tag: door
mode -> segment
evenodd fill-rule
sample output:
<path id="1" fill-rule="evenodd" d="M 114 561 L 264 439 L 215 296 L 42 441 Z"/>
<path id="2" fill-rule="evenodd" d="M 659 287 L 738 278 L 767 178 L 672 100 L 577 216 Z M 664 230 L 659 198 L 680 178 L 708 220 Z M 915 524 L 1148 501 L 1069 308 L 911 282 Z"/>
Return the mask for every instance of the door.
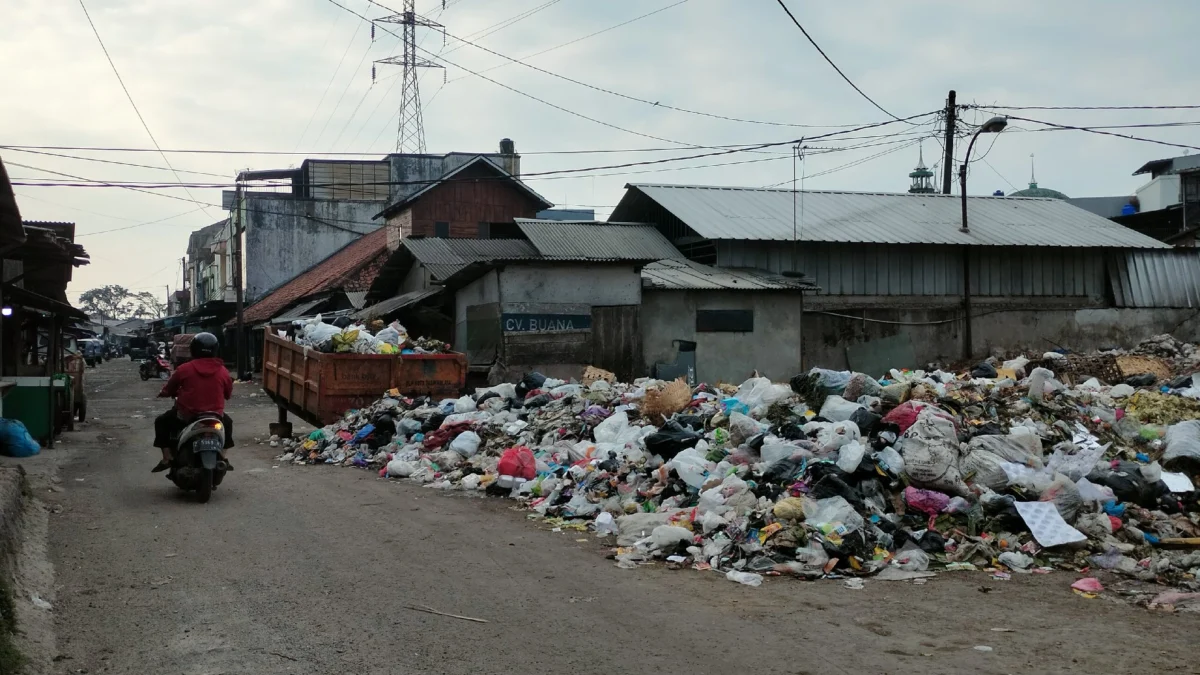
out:
<path id="1" fill-rule="evenodd" d="M 642 360 L 642 336 L 640 326 L 640 306 L 636 305 L 592 307 L 593 365 L 614 372 L 621 381 L 630 382 L 637 377 L 644 375 L 645 366 Z"/>

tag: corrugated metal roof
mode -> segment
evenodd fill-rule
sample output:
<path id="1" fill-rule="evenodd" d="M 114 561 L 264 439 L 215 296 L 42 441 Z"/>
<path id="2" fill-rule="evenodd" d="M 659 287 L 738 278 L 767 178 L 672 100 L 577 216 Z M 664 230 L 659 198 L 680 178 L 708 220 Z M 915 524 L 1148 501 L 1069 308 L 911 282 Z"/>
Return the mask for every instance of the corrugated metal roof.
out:
<path id="1" fill-rule="evenodd" d="M 421 262 L 435 279 L 444 280 L 472 263 L 494 260 L 507 260 L 540 259 L 540 254 L 529 241 L 518 239 L 454 239 L 409 237 L 403 240 L 403 244 L 419 262 Z"/>
<path id="2" fill-rule="evenodd" d="M 1200 252 L 1192 249 L 1172 249 L 1160 251 L 1130 251 L 1115 255 L 1109 261 L 1110 281 L 1116 306 L 1140 308 L 1200 308 Z"/>
<path id="3" fill-rule="evenodd" d="M 706 239 L 772 240 L 791 241 L 795 235 L 800 241 L 859 243 L 1080 247 L 1167 248 L 1165 244 L 1057 199 L 982 197 L 968 197 L 970 233 L 961 233 L 961 198 L 949 195 L 807 191 L 795 194 L 790 190 L 632 184 L 612 214 L 612 220 L 644 219 L 648 198 Z"/>
<path id="4" fill-rule="evenodd" d="M 394 312 L 443 292 L 441 288 L 431 288 L 414 291 L 390 298 L 360 310 L 352 315 L 354 319 L 366 321 L 384 317 Z"/>
<path id="5" fill-rule="evenodd" d="M 545 260 L 605 261 L 651 261 L 682 257 L 681 253 L 652 225 L 556 221 L 517 218 L 513 220 Z"/>
<path id="6" fill-rule="evenodd" d="M 819 287 L 811 280 L 789 278 L 763 270 L 718 268 L 683 259 L 657 261 L 646 265 L 641 272 L 644 288 L 664 290 L 732 290 L 755 291 L 788 290 L 818 291 Z"/>

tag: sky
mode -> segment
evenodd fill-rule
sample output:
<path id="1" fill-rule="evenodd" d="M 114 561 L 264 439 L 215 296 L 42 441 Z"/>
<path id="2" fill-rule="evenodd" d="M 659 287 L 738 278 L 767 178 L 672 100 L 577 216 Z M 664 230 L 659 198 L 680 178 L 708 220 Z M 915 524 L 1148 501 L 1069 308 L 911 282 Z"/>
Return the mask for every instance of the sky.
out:
<path id="1" fill-rule="evenodd" d="M 942 109 L 948 89 L 957 89 L 959 102 L 982 106 L 963 113 L 966 123 L 977 125 L 997 112 L 1072 126 L 1179 123 L 1200 120 L 1200 110 L 1013 110 L 1025 106 L 1154 106 L 1199 104 L 1200 75 L 1181 54 L 1200 29 L 1200 4 L 1190 0 L 1068 0 L 992 3 L 931 0 L 786 3 L 813 39 L 873 104 L 853 89 L 812 46 L 775 0 L 446 0 L 417 0 L 417 12 L 446 26 L 445 32 L 423 29 L 420 55 L 446 67 L 424 70 L 420 84 L 428 152 L 493 152 L 503 137 L 514 139 L 525 173 L 587 168 L 594 170 L 529 180 L 532 187 L 560 207 L 591 207 L 604 219 L 631 182 L 789 188 L 796 172 L 804 189 L 904 192 L 921 149 L 928 165 L 941 161 L 936 116 L 893 121 Z M 394 149 L 401 88 L 398 67 L 371 64 L 396 53 L 398 38 L 371 24 L 328 0 L 82 0 L 142 118 L 161 148 L 236 151 L 232 153 L 179 153 L 0 149 L 14 183 L 65 179 L 44 170 L 106 182 L 229 184 L 241 169 L 291 168 L 313 153 L 365 153 L 377 159 Z M 78 0 L 0 0 L 0 92 L 0 146 L 54 146 L 154 149 L 154 145 L 109 64 Z M 220 188 L 150 188 L 148 193 L 119 188 L 17 185 L 17 201 L 26 220 L 71 220 L 93 263 L 76 271 L 69 295 L 109 283 L 163 294 L 180 286 L 180 265 L 190 232 L 222 219 Z M 1184 149 L 1078 131 L 1049 131 L 1040 123 L 1013 120 L 1002 134 L 981 136 L 971 159 L 969 194 L 1026 188 L 1033 160 L 1039 184 L 1075 196 L 1129 195 L 1146 180 L 1130 174 L 1148 160 L 1184 154 Z M 714 152 L 681 147 L 778 143 L 760 151 L 616 169 L 599 167 Z M 1176 144 L 1200 146 L 1197 126 L 1112 130 Z M 335 0 L 372 20 L 389 13 L 369 0 Z M 803 159 L 794 159 L 791 142 L 836 132 L 842 135 L 804 142 Z M 847 128 L 890 121 L 889 125 L 847 134 Z M 553 75 L 512 62 L 496 54 L 523 60 Z M 962 161 L 966 142 L 957 144 L 956 164 Z M 401 0 L 378 0 L 395 9 Z"/>

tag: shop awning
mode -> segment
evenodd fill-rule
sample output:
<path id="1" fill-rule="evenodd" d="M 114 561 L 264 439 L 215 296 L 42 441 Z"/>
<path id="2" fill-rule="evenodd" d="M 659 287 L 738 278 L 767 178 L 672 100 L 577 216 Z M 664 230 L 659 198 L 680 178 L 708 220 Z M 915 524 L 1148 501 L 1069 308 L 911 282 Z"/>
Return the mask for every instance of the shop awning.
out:
<path id="1" fill-rule="evenodd" d="M 70 305 L 15 286 L 6 286 L 3 290 L 3 300 L 5 304 L 39 311 L 69 319 L 87 322 L 89 318 L 86 313 Z"/>

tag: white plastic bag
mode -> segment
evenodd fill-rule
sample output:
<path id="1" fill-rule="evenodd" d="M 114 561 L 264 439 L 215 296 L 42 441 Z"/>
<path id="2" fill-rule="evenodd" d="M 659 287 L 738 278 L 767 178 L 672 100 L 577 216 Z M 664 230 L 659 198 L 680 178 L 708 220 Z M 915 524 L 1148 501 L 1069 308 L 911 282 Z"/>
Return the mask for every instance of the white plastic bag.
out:
<path id="1" fill-rule="evenodd" d="M 842 525 L 846 527 L 847 532 L 853 532 L 862 528 L 864 524 L 863 518 L 841 495 L 818 500 L 804 499 L 804 509 L 807 522 L 818 527 Z"/>
<path id="2" fill-rule="evenodd" d="M 388 477 L 406 477 L 410 476 L 415 472 L 417 467 L 411 462 L 397 459 L 393 459 L 387 466 L 387 471 Z"/>
<path id="3" fill-rule="evenodd" d="M 477 407 L 475 402 L 470 396 L 464 396 L 454 401 L 454 413 L 467 413 L 476 411 Z"/>
<path id="4" fill-rule="evenodd" d="M 654 528 L 649 538 L 650 548 L 653 550 L 673 549 L 681 543 L 691 543 L 694 535 L 691 530 L 682 527 L 669 525 L 661 525 Z"/>
<path id="5" fill-rule="evenodd" d="M 1162 458 L 1163 464 L 1169 466 L 1180 460 L 1190 460 L 1194 462 L 1200 462 L 1200 420 L 1187 420 L 1168 427 L 1165 438 L 1166 448 Z"/>
<path id="6" fill-rule="evenodd" d="M 468 430 L 461 433 L 450 443 L 449 449 L 455 452 L 465 458 L 469 458 L 475 455 L 481 443 L 481 438 L 473 431 Z"/>
<path id="7" fill-rule="evenodd" d="M 820 410 L 820 416 L 833 422 L 839 422 L 848 421 L 856 411 L 864 408 L 864 406 L 847 400 L 838 395 L 830 395 L 826 399 Z"/>
<path id="8" fill-rule="evenodd" d="M 747 440 L 763 431 L 763 427 L 757 422 L 749 416 L 736 412 L 732 412 L 729 418 L 729 425 L 730 439 L 734 444 L 739 445 Z"/>
<path id="9" fill-rule="evenodd" d="M 619 411 L 597 425 L 594 431 L 595 438 L 598 444 L 609 444 L 621 446 L 638 441 L 641 435 L 641 429 L 630 426 L 628 416 L 625 411 Z"/>
<path id="10" fill-rule="evenodd" d="M 865 453 L 863 446 L 857 441 L 851 441 L 839 448 L 839 455 L 836 463 L 839 469 L 847 473 L 852 473 L 857 470 Z"/>
<path id="11" fill-rule="evenodd" d="M 706 481 L 709 473 L 716 465 L 708 461 L 694 449 L 689 448 L 682 451 L 667 463 L 667 467 L 675 471 L 685 483 L 694 489 L 700 489 Z"/>

